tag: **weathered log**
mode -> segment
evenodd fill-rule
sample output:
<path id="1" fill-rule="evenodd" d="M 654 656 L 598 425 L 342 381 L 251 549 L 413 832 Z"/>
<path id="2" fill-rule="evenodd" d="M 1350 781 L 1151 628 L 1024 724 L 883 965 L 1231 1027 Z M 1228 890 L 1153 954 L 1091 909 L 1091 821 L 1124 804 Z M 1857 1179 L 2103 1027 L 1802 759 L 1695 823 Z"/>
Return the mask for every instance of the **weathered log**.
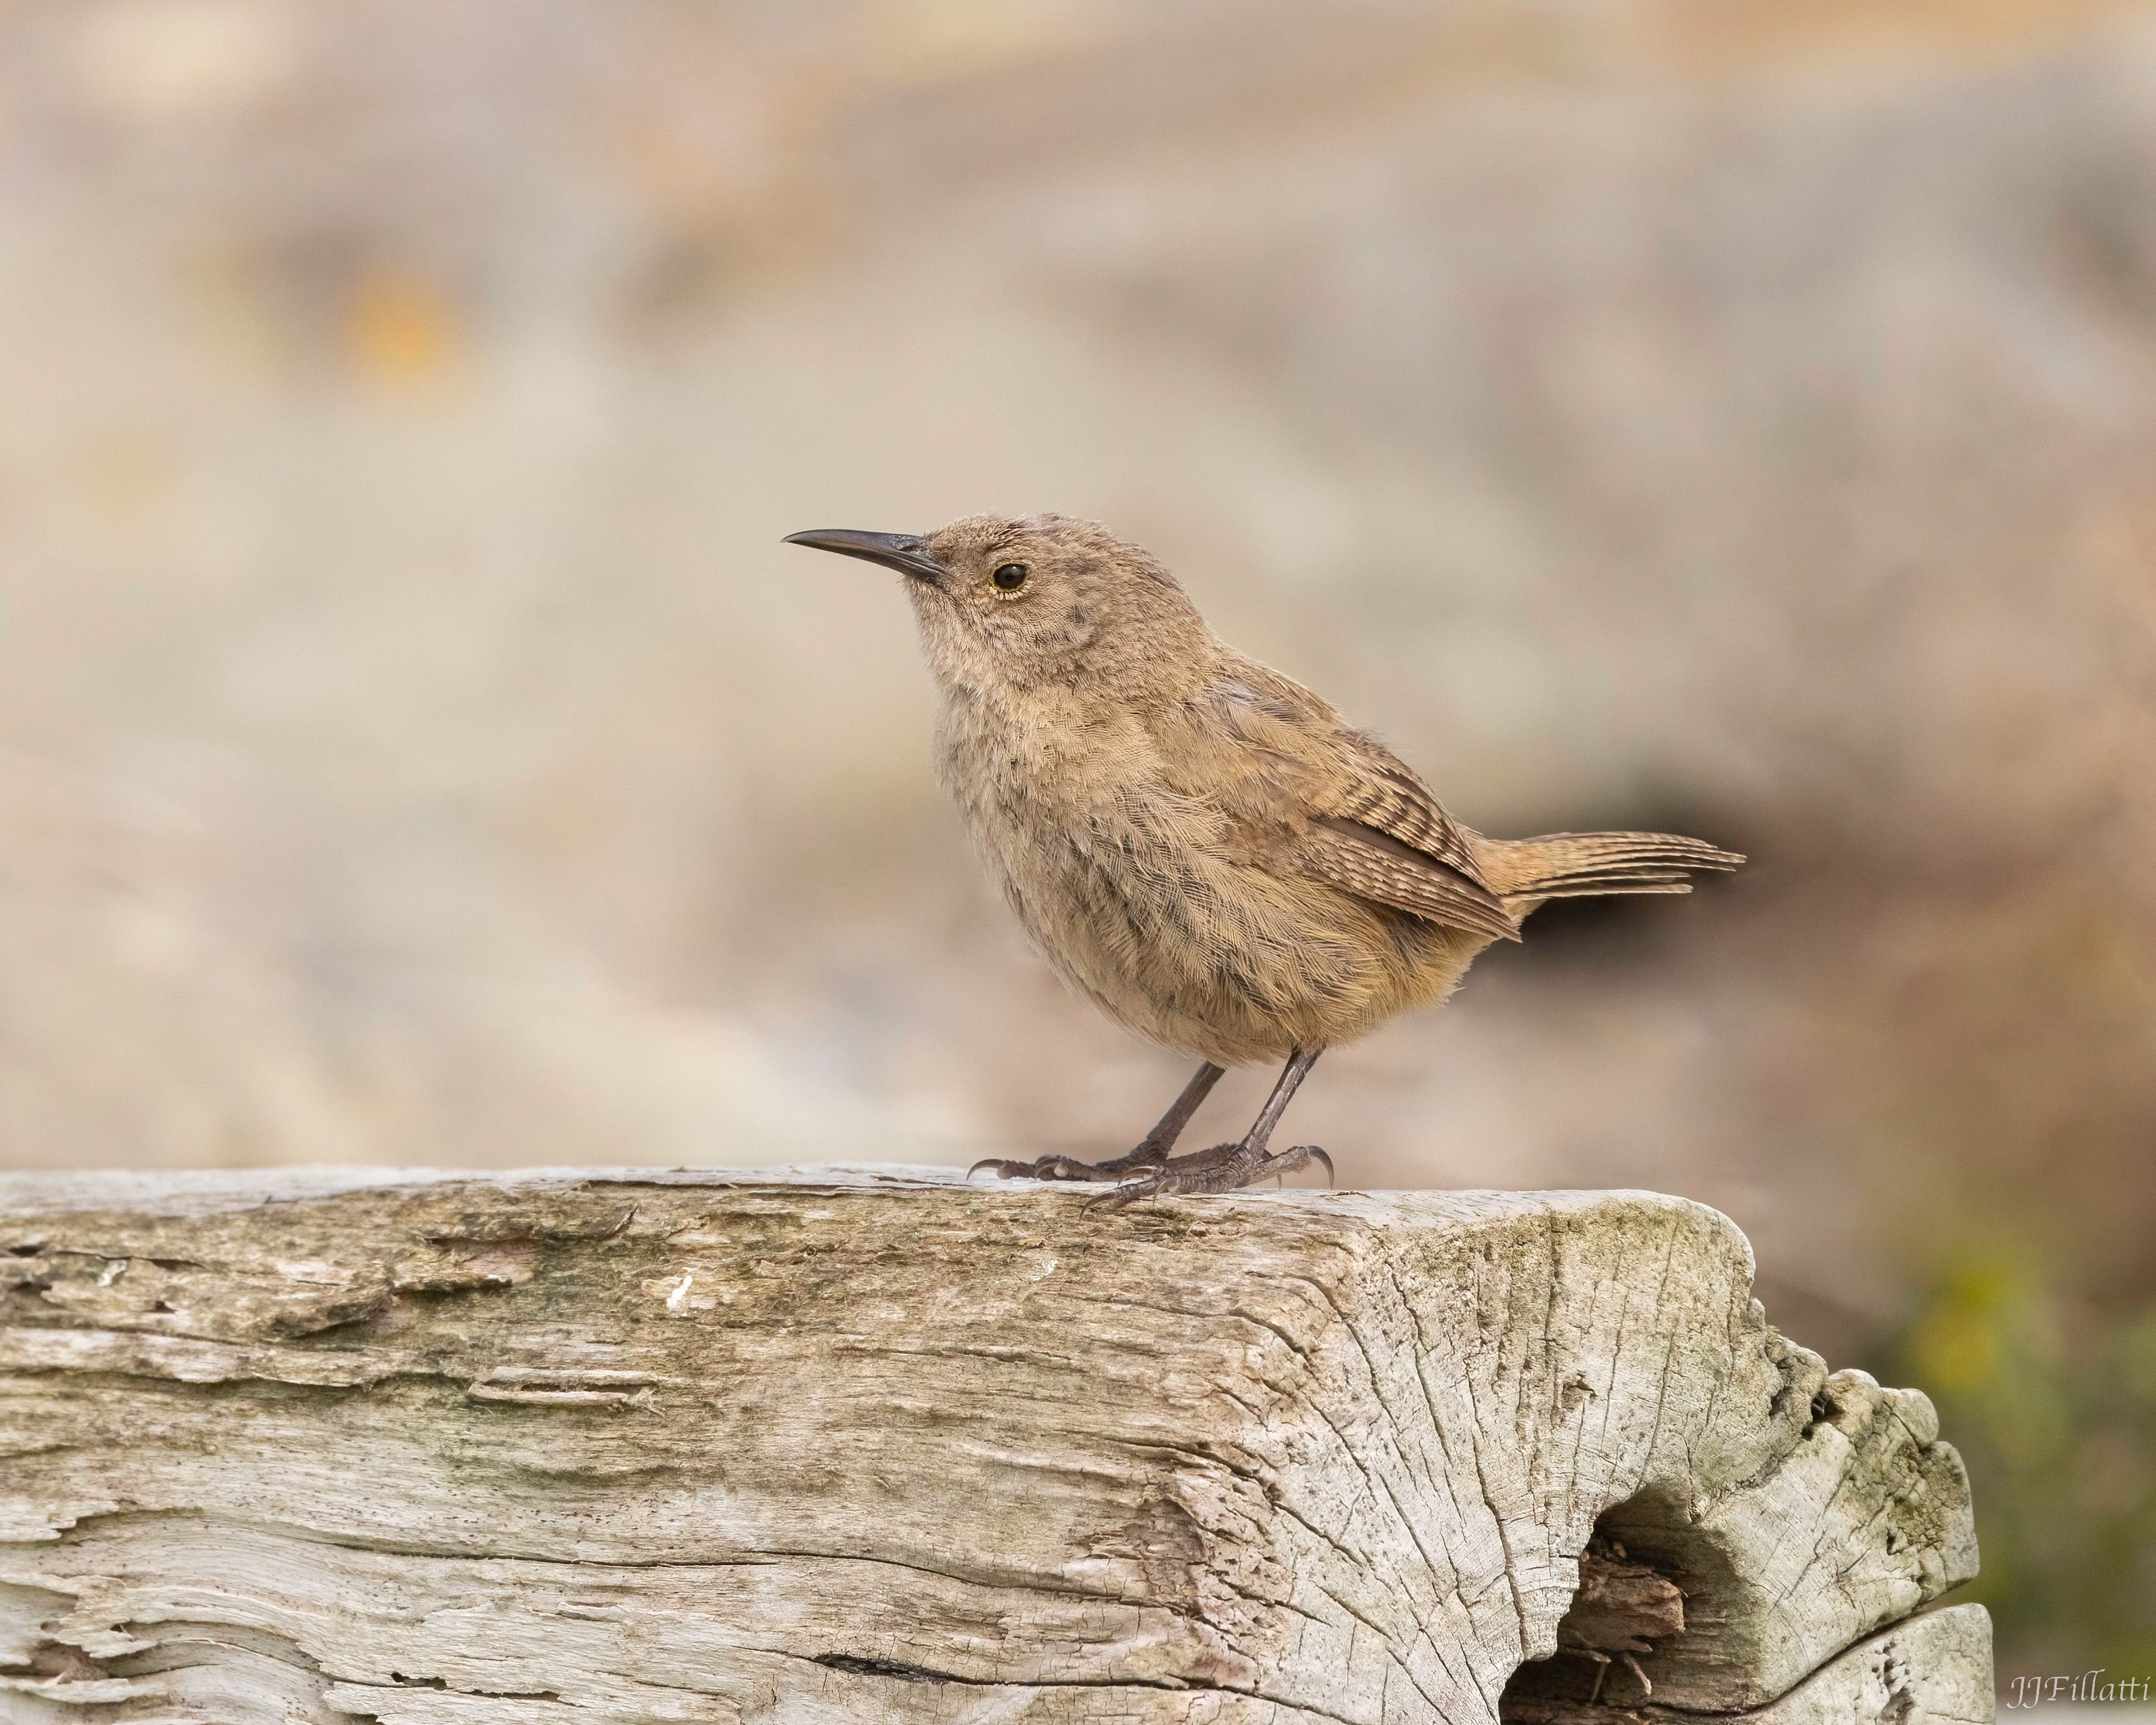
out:
<path id="1" fill-rule="evenodd" d="M 1 1183 L 0 1718 L 502 1725 L 512 1721 L 1445 1721 L 1449 1725 L 1659 1725 L 1705 1711 L 1780 1725 L 1991 1717 L 1987 1622 L 1979 1607 L 1922 1608 L 1976 1568 L 1965 1478 L 1924 1397 L 1825 1368 L 1765 1323 L 1743 1236 L 1712 1210 L 1656 1194 L 1248 1193 L 1086 1214 L 1083 1190 L 1022 1183 L 970 1187 L 940 1172 L 13 1177 Z"/>

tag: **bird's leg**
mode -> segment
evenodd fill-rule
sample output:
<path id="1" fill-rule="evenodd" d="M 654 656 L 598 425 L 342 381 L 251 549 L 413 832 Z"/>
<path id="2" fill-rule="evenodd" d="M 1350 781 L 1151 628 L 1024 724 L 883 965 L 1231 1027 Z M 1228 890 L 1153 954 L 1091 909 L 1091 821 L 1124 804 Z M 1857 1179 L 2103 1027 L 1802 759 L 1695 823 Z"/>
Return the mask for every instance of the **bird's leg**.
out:
<path id="1" fill-rule="evenodd" d="M 1096 1165 L 1096 1177 L 1117 1178 L 1138 1168 L 1166 1164 L 1180 1135 L 1224 1073 L 1224 1068 L 1209 1061 L 1203 1064 L 1163 1116 L 1132 1150 L 1119 1159 Z"/>
<path id="2" fill-rule="evenodd" d="M 1200 1066 L 1167 1112 L 1131 1152 L 1120 1158 L 1095 1165 L 1060 1155 L 1045 1156 L 1033 1162 L 988 1158 L 973 1164 L 969 1175 L 988 1167 L 1002 1177 L 1090 1181 L 1114 1181 L 1138 1170 L 1164 1165 L 1183 1129 L 1222 1076 L 1224 1069 L 1209 1061 Z"/>
<path id="3" fill-rule="evenodd" d="M 1323 1050 L 1319 1049 L 1294 1050 L 1258 1117 L 1242 1140 L 1170 1160 L 1137 1172 L 1137 1175 L 1096 1200 L 1088 1208 L 1116 1209 L 1139 1199 L 1173 1193 L 1215 1193 L 1234 1190 L 1261 1178 L 1299 1169 L 1314 1159 L 1324 1166 L 1330 1179 L 1333 1169 L 1329 1157 L 1317 1146 L 1298 1146 L 1275 1154 L 1269 1150 L 1270 1138 L 1291 1099 Z"/>

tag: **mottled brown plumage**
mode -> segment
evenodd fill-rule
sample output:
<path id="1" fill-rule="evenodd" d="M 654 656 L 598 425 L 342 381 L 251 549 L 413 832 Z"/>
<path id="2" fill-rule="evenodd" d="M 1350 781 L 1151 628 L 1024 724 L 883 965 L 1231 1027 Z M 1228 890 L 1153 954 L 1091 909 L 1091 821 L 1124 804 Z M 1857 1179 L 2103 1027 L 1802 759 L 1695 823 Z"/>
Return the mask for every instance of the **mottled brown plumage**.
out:
<path id="1" fill-rule="evenodd" d="M 1158 560 L 1089 521 L 978 515 L 922 537 L 832 530 L 793 535 L 793 541 L 900 568 L 942 698 L 936 738 L 939 773 L 1015 913 L 1051 964 L 1122 1024 L 1205 1062 L 1175 1107 L 1130 1156 L 1096 1166 L 1062 1158 L 988 1164 L 1006 1173 L 1127 1180 L 1116 1200 L 1163 1190 L 1221 1190 L 1323 1156 L 1310 1146 L 1270 1154 L 1269 1132 L 1322 1048 L 1363 1035 L 1394 1014 L 1449 995 L 1476 953 L 1551 896 L 1690 891 L 1686 870 L 1732 869 L 1743 859 L 1695 839 L 1626 832 L 1493 840 L 1454 820 L 1414 773 L 1311 691 L 1220 642 Z M 1171 1160 L 1173 1139 L 1224 1066 L 1277 1058 L 1289 1064 L 1258 1122 L 1241 1142 Z"/>

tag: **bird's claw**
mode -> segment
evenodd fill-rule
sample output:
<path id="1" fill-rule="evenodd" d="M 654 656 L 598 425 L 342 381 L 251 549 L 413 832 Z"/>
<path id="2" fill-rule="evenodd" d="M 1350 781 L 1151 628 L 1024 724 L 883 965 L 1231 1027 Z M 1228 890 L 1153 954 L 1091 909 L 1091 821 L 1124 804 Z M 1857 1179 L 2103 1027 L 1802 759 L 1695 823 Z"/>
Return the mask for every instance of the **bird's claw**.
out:
<path id="1" fill-rule="evenodd" d="M 1141 1200 L 1180 1194 L 1219 1194 L 1239 1189 L 1266 1178 L 1296 1171 L 1314 1161 L 1324 1167 L 1329 1187 L 1337 1183 L 1334 1167 L 1328 1153 L 1318 1146 L 1297 1146 L 1276 1154 L 1250 1157 L 1245 1145 L 1229 1144 L 1172 1160 L 1145 1172 L 1087 1202 L 1087 1214 L 1111 1214 Z"/>
<path id="2" fill-rule="evenodd" d="M 1086 1163 L 1063 1154 L 1045 1155 L 1030 1162 L 1002 1158 L 983 1158 L 968 1170 L 968 1179 L 983 1168 L 992 1169 L 999 1178 L 1074 1182 L 1111 1182 L 1122 1180 L 1136 1168 L 1149 1168 L 1161 1164 L 1164 1158 L 1143 1147 L 1116 1161 L 1098 1164 Z"/>
<path id="3" fill-rule="evenodd" d="M 983 1168 L 991 1169 L 1000 1178 L 1029 1177 L 1031 1173 L 1033 1164 L 1005 1159 L 991 1158 L 979 1160 L 968 1168 L 966 1178 L 969 1181 Z"/>
<path id="4" fill-rule="evenodd" d="M 1089 1200 L 1084 1208 L 1086 1214 L 1111 1214 L 1123 1209 L 1142 1198 L 1158 1197 L 1167 1189 L 1159 1173 L 1122 1182 L 1110 1191 Z"/>
<path id="5" fill-rule="evenodd" d="M 975 1163 L 968 1171 L 968 1179 L 984 1168 L 992 1169 L 998 1177 L 1007 1178 L 1022 1178 L 1047 1180 L 1085 1181 L 1113 1178 L 1086 1163 L 1060 1154 L 1044 1156 L 1030 1162 L 1002 1158 L 985 1158 Z"/>

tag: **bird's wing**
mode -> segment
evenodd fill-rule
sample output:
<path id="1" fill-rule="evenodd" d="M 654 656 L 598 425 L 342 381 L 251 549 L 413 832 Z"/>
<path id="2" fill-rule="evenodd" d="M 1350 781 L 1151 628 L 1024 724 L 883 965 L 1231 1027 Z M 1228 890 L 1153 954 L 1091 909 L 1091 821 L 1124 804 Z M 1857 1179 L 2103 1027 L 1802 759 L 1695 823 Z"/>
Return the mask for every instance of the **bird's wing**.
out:
<path id="1" fill-rule="evenodd" d="M 1502 939 L 1518 940 L 1518 925 L 1499 900 L 1486 888 L 1445 864 L 1358 823 L 1317 817 L 1297 856 L 1305 871 L 1349 893 L 1439 922 Z"/>
<path id="2" fill-rule="evenodd" d="M 1489 888 L 1468 831 L 1452 818 L 1419 778 L 1382 744 L 1368 735 L 1343 727 L 1335 737 L 1333 770 L 1323 794 L 1312 804 L 1312 815 L 1329 827 L 1345 823 L 1380 834 L 1419 856 L 1438 862 L 1487 892 Z"/>
<path id="3" fill-rule="evenodd" d="M 1247 662 L 1214 686 L 1222 712 L 1240 742 L 1270 757 L 1261 778 L 1299 834 L 1291 851 L 1295 865 L 1302 871 L 1356 896 L 1440 922 L 1505 939 L 1518 938 L 1517 925 L 1483 875 L 1471 832 L 1451 818 L 1418 777 L 1378 741 L 1348 726 L 1329 706 L 1278 673 Z"/>

